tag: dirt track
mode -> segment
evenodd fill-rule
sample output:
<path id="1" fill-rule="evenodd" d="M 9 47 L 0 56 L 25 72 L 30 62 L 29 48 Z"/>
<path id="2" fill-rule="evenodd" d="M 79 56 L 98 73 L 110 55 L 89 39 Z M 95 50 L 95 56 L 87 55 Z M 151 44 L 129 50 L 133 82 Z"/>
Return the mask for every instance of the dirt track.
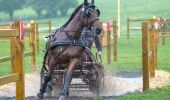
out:
<path id="1" fill-rule="evenodd" d="M 116 73 L 110 72 L 107 71 L 105 77 L 105 82 L 103 92 L 101 96 L 103 96 L 104 100 L 114 100 L 110 98 L 115 98 L 115 96 L 123 95 L 125 94 L 137 92 L 141 92 L 142 90 L 142 74 L 139 72 L 120 72 Z M 26 78 L 25 83 L 25 96 L 28 98 L 25 100 L 31 100 L 33 99 L 29 97 L 32 96 L 34 96 L 38 93 L 40 81 L 39 74 L 35 73 L 36 74 L 26 74 L 25 77 Z M 156 77 L 150 80 L 151 88 L 162 87 L 160 86 L 166 85 L 169 81 L 170 83 L 170 73 L 168 73 L 164 71 L 156 71 Z M 9 99 L 3 97 L 15 97 L 15 83 L 11 83 L 6 85 L 0 86 L 0 100 L 15 100 L 15 98 L 11 98 Z M 92 100 L 92 97 L 96 95 L 92 94 L 94 93 L 82 91 L 84 92 L 76 91 L 72 91 L 71 89 L 70 94 L 70 99 L 68 100 Z M 44 100 L 53 100 L 53 98 L 47 98 Z M 55 92 L 54 94 L 59 94 Z M 55 97 L 54 99 L 56 99 Z"/>
<path id="2" fill-rule="evenodd" d="M 94 98 L 93 97 L 89 97 L 75 96 L 71 96 L 73 97 L 69 97 L 68 100 L 94 100 Z M 102 97 L 99 99 L 96 100 L 116 100 L 116 97 L 110 96 L 108 97 Z M 42 100 L 58 100 L 58 97 L 46 97 Z M 3 99 L 3 97 L 0 97 L 0 100 L 15 100 L 15 98 L 14 97 L 10 98 L 7 98 Z M 32 97 L 27 97 L 26 100 L 34 100 L 34 99 L 33 95 Z"/>

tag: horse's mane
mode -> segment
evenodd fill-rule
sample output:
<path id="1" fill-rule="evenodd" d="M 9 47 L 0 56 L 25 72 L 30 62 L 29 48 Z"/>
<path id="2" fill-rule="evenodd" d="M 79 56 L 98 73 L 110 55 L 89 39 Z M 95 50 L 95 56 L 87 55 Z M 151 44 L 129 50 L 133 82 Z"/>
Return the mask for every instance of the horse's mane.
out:
<path id="1" fill-rule="evenodd" d="M 82 4 L 78 6 L 71 15 L 69 19 L 61 28 L 61 29 L 67 26 L 74 17 L 79 10 L 84 4 Z"/>

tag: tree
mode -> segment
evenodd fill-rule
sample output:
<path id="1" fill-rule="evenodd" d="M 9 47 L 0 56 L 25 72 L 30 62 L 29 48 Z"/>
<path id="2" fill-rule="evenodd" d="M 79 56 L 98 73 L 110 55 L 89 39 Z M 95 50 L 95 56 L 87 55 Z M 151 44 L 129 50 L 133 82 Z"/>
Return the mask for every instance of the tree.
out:
<path id="1" fill-rule="evenodd" d="M 31 7 L 32 5 L 32 7 L 36 12 L 39 18 L 46 17 L 52 17 L 50 18 L 58 16 L 57 15 L 57 1 L 59 0 L 32 0 L 32 3 L 26 3 L 29 4 Z"/>
<path id="2" fill-rule="evenodd" d="M 49 0 L 48 3 L 48 5 L 46 7 L 46 13 L 45 17 L 50 18 L 52 18 L 57 17 L 57 13 L 58 9 L 57 6 L 58 0 Z"/>
<path id="3" fill-rule="evenodd" d="M 13 20 L 14 11 L 20 9 L 24 6 L 24 1 L 26 0 L 0 0 L 0 11 L 4 12 L 9 14 L 11 20 L 12 18 Z"/>
<path id="4" fill-rule="evenodd" d="M 78 4 L 77 0 L 26 0 L 28 1 L 24 0 L 26 1 L 25 5 L 28 7 L 30 6 L 34 9 L 37 14 L 38 17 L 41 18 L 45 17 L 48 18 L 52 18 L 57 17 L 57 12 L 60 11 L 61 15 L 62 16 L 66 16 L 69 9 L 74 7 L 78 5 Z"/>
<path id="5" fill-rule="evenodd" d="M 46 8 L 47 3 L 48 5 L 48 0 L 32 0 L 32 3 L 31 1 L 30 6 L 34 9 L 37 14 L 38 17 L 41 18 L 43 17 L 43 12 L 42 14 L 43 10 L 47 9 Z"/>
<path id="6" fill-rule="evenodd" d="M 58 3 L 58 7 L 61 13 L 61 16 L 66 16 L 68 12 L 69 9 L 72 8 L 76 7 L 78 4 L 77 0 L 57 0 L 61 2 Z"/>

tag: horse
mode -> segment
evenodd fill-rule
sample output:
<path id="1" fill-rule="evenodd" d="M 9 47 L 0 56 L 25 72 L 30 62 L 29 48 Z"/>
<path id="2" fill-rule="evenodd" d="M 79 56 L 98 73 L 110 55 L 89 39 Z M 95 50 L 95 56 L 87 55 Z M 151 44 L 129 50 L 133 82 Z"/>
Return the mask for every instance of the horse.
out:
<path id="1" fill-rule="evenodd" d="M 48 71 L 46 76 L 44 77 L 44 81 L 40 88 L 40 90 L 35 99 L 37 100 L 41 100 L 43 97 L 44 93 L 45 93 L 48 82 L 51 80 L 52 74 L 57 64 L 61 64 L 66 63 L 68 64 L 68 66 L 65 77 L 64 78 L 64 84 L 63 88 L 59 97 L 59 100 L 67 100 L 69 93 L 69 87 L 72 79 L 72 75 L 81 55 L 85 49 L 85 47 L 81 40 L 79 38 L 81 34 L 83 27 L 89 27 L 89 29 L 94 31 L 96 34 L 100 34 L 102 27 L 101 22 L 100 22 L 98 17 L 99 17 L 100 12 L 96 7 L 93 0 L 92 0 L 90 4 L 87 0 L 84 0 L 84 3 L 78 6 L 72 14 L 67 22 L 58 30 L 56 34 L 54 34 L 53 42 L 48 48 L 45 53 L 43 61 L 43 66 L 45 69 L 45 64 L 47 60 L 48 64 Z"/>

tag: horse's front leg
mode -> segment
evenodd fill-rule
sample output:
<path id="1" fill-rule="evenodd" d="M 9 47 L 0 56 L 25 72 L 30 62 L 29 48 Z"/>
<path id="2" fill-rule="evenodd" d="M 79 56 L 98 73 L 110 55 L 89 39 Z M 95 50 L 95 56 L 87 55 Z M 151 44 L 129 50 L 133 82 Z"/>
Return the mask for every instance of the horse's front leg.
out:
<path id="1" fill-rule="evenodd" d="M 67 72 L 64 79 L 64 85 L 62 91 L 60 95 L 59 100 L 67 100 L 67 98 L 69 94 L 69 87 L 71 83 L 72 77 L 73 72 L 77 63 L 79 59 L 78 58 L 74 58 L 70 60 L 68 70 L 67 68 Z"/>

